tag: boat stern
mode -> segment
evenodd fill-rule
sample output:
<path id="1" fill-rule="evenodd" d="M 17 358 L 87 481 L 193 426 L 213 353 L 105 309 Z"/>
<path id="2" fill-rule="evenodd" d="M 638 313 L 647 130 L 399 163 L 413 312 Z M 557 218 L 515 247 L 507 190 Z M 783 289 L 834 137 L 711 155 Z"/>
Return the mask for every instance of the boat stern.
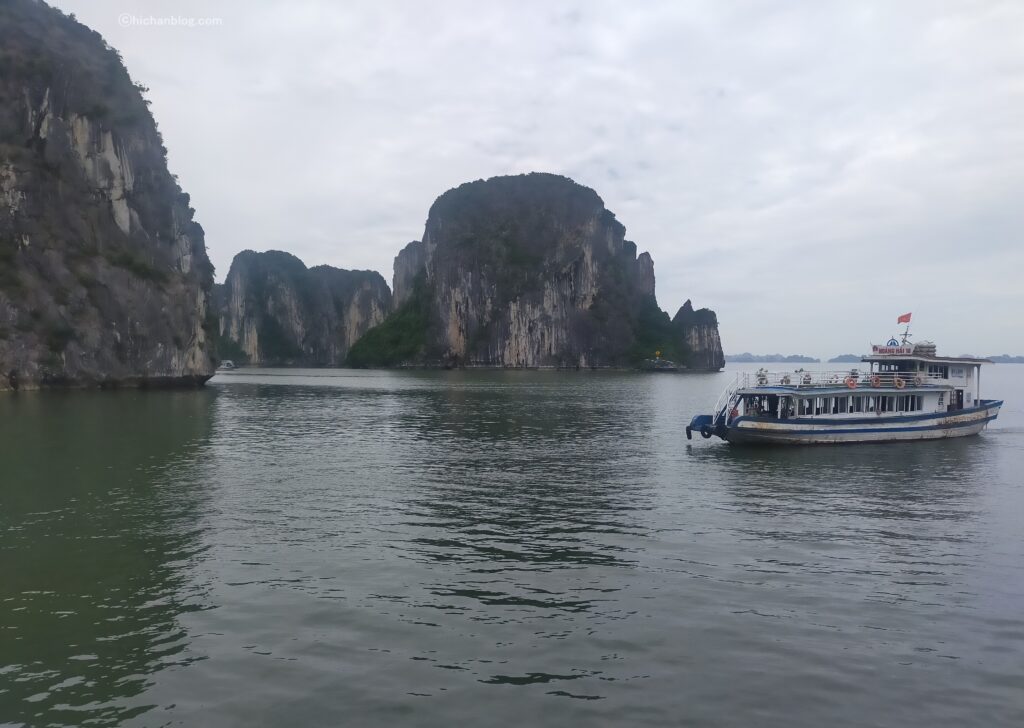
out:
<path id="1" fill-rule="evenodd" d="M 699 432 L 706 440 L 715 434 L 714 415 L 697 415 L 692 418 L 690 423 L 685 429 L 686 435 L 688 440 L 692 439 L 693 432 Z"/>

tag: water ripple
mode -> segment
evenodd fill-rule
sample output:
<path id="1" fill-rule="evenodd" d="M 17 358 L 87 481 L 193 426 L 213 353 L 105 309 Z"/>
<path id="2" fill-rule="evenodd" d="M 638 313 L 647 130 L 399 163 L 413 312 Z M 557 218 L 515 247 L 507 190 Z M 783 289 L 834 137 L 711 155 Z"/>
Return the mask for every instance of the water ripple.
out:
<path id="1" fill-rule="evenodd" d="M 1024 645 L 1024 555 L 1018 518 L 1024 499 L 1017 477 L 1024 452 L 1024 414 L 1013 414 L 979 439 L 898 447 L 739 450 L 681 438 L 685 419 L 718 395 L 720 376 L 658 377 L 610 373 L 242 371 L 216 380 L 207 392 L 40 395 L 0 400 L 0 440 L 6 480 L 0 495 L 0 625 L 0 722 L 55 725 L 452 723 L 795 725 L 847 724 L 1012 725 L 1024 722 L 1018 681 Z"/>

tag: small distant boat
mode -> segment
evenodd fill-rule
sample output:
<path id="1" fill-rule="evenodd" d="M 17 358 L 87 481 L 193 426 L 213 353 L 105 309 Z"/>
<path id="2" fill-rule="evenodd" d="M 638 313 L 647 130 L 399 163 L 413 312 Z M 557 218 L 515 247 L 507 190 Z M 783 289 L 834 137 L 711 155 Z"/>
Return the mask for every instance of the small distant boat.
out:
<path id="1" fill-rule="evenodd" d="M 232 360 L 225 360 L 221 362 L 219 368 L 218 366 L 218 371 L 226 371 L 235 369 L 236 367 Z"/>
<path id="2" fill-rule="evenodd" d="M 884 346 L 872 345 L 872 354 L 861 359 L 870 366 L 865 370 L 772 373 L 762 369 L 753 374 L 741 373 L 724 391 L 710 415 L 696 415 L 685 429 L 688 440 L 696 430 L 706 439 L 716 435 L 732 444 L 800 444 L 886 442 L 951 438 L 977 434 L 997 417 L 1003 401 L 980 398 L 980 368 L 991 360 L 966 357 L 938 357 L 934 343 L 908 344 L 909 329 L 901 342 L 893 338 Z M 900 318 L 909 322 L 909 314 Z"/>
<path id="3" fill-rule="evenodd" d="M 683 367 L 670 360 L 664 359 L 659 356 L 652 359 L 647 359 L 642 362 L 640 369 L 644 371 L 661 372 L 678 372 Z"/>

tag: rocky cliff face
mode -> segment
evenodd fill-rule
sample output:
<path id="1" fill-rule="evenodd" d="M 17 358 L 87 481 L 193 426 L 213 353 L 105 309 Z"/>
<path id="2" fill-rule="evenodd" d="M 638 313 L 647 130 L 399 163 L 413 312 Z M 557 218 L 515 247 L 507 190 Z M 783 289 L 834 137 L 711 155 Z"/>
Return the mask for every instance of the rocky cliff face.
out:
<path id="1" fill-rule="evenodd" d="M 690 353 L 689 364 L 690 368 L 717 370 L 726 366 L 718 328 L 717 316 L 714 311 L 704 308 L 695 311 L 690 300 L 687 300 L 672 320 L 672 325 Z"/>
<path id="2" fill-rule="evenodd" d="M 393 305 L 397 308 L 406 302 L 412 294 L 416 277 L 424 268 L 426 262 L 425 245 L 420 241 L 412 241 L 405 246 L 394 259 L 393 288 Z"/>
<path id="3" fill-rule="evenodd" d="M 0 388 L 27 388 L 50 385 L 203 383 L 213 372 L 217 359 L 210 336 L 214 321 L 206 315 L 213 271 L 206 254 L 202 228 L 194 221 L 189 201 L 167 169 L 165 149 L 140 88 L 133 84 L 118 55 L 93 31 L 37 0 L 4 0 L 0 10 Z"/>
<path id="4" fill-rule="evenodd" d="M 223 286 L 218 286 L 216 294 L 220 336 L 220 349 L 222 357 L 256 365 L 339 366 L 344 362 L 350 348 L 367 330 L 381 323 L 391 308 L 391 294 L 383 278 L 377 272 L 340 270 L 329 266 L 319 266 L 309 269 L 296 257 L 280 251 L 257 252 L 244 251 L 235 257 Z"/>
<path id="5" fill-rule="evenodd" d="M 387 324 L 372 333 L 352 351 L 354 365 L 397 364 L 392 342 L 420 338 L 413 360 L 451 365 L 588 367 L 626 365 L 653 355 L 656 349 L 699 365 L 716 361 L 722 352 L 712 336 L 684 336 L 656 306 L 653 262 L 646 252 L 637 257 L 636 245 L 624 238 L 625 230 L 595 192 L 564 177 L 537 173 L 468 183 L 445 193 L 431 206 L 422 242 L 410 243 L 395 260 L 396 312 Z M 700 346 L 718 346 L 710 355 L 686 349 L 690 340 Z M 407 347 L 401 350 L 404 359 L 410 353 Z"/>

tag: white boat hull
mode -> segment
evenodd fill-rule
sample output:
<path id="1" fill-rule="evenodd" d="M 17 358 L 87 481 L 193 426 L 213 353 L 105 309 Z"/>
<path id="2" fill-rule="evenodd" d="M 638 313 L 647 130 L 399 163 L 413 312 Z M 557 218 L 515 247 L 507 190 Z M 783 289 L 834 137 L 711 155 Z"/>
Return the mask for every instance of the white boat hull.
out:
<path id="1" fill-rule="evenodd" d="M 726 427 L 722 438 L 733 444 L 817 444 L 891 442 L 929 440 L 976 435 L 997 417 L 1002 401 L 983 401 L 980 406 L 963 410 L 911 416 L 885 416 L 849 418 L 801 418 L 781 420 L 755 417 L 740 417 Z"/>

